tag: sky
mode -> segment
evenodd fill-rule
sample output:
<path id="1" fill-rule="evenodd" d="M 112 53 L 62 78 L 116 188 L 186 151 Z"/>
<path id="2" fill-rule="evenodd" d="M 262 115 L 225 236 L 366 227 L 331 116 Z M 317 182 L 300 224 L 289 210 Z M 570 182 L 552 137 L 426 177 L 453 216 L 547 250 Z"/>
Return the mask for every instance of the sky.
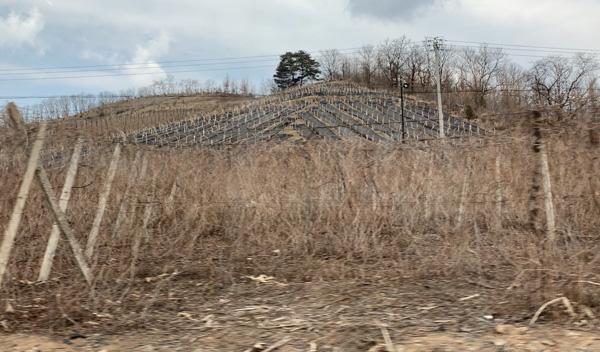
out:
<path id="1" fill-rule="evenodd" d="M 0 104 L 9 96 L 55 95 L 115 91 L 144 86 L 171 73 L 176 79 L 221 80 L 228 74 L 232 79 L 248 79 L 256 85 L 272 77 L 278 56 L 286 51 L 302 49 L 311 52 L 332 48 L 350 49 L 405 35 L 412 40 L 421 41 L 429 35 L 455 40 L 577 48 L 600 49 L 600 43 L 596 39 L 600 29 L 600 0 L 322 0 L 15 0 L 0 0 Z M 55 76 L 59 79 L 29 80 L 43 76 L 23 74 L 45 68 L 88 66 L 84 72 L 56 73 L 42 77 Z M 138 72 L 152 73 L 147 75 L 131 74 Z M 200 60 L 195 62 L 181 62 L 181 60 Z M 119 68 L 105 66 L 119 64 Z"/>

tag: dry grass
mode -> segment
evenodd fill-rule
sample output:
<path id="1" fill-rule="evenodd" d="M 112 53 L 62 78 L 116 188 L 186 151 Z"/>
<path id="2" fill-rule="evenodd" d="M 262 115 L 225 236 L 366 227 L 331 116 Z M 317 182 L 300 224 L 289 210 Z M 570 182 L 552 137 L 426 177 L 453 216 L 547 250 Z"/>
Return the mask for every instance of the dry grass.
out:
<path id="1" fill-rule="evenodd" d="M 32 324 L 54 328 L 87 320 L 95 313 L 111 313 L 124 321 L 142 315 L 151 305 L 176 310 L 179 302 L 170 301 L 162 287 L 176 282 L 201 281 L 198 290 L 208 293 L 246 280 L 245 276 L 266 274 L 281 282 L 357 279 L 364 280 L 385 280 L 389 278 L 431 278 L 440 277 L 484 283 L 495 282 L 516 292 L 507 291 L 507 298 L 521 305 L 539 305 L 559 294 L 592 307 L 600 305 L 593 282 L 600 282 L 598 267 L 600 238 L 600 186 L 597 177 L 599 149 L 583 132 L 553 137 L 548 142 L 559 238 L 555 251 L 546 250 L 544 235 L 529 227 L 529 192 L 535 165 L 528 138 L 516 136 L 449 144 L 376 144 L 358 141 L 246 146 L 232 149 L 147 150 L 148 174 L 134 186 L 127 218 L 119 237 L 112 237 L 114 225 L 137 149 L 126 146 L 113 188 L 93 264 L 96 277 L 93 287 L 87 287 L 64 237 L 60 243 L 50 283 L 30 284 L 37 276 L 52 220 L 38 185 L 32 191 L 9 268 L 10 282 L 0 290 L 0 297 L 14 305 L 31 305 L 26 317 L 5 316 L 0 319 L 13 319 L 12 326 Z M 84 159 L 67 215 L 82 243 L 91 227 L 103 179 L 110 162 L 111 149 L 105 145 Z M 0 194 L 0 231 L 6 225 L 22 175 L 23 148 L 14 147 L 10 155 L 2 154 Z M 67 167 L 48 170 L 55 189 L 60 189 Z M 137 241 L 141 246 L 137 259 L 131 254 Z M 465 215 L 461 224 L 457 220 L 461 203 Z M 496 176 L 496 156 L 500 156 L 500 177 Z M 497 200 L 502 196 L 500 214 Z"/>
<path id="2" fill-rule="evenodd" d="M 233 109 L 246 103 L 252 102 L 254 98 L 246 96 L 227 94 L 199 94 L 187 96 L 157 96 L 143 97 L 104 105 L 79 114 L 62 118 L 57 118 L 51 121 L 49 131 L 49 141 L 62 141 L 66 139 L 76 140 L 81 135 L 87 136 L 97 142 L 111 141 L 121 135 L 131 133 L 142 129 L 208 115 L 224 109 Z M 15 125 L 1 115 L 0 119 L 8 121 L 8 126 Z M 58 143 L 52 143 L 54 148 L 61 145 Z M 0 133 L 1 137 L 7 133 Z"/>

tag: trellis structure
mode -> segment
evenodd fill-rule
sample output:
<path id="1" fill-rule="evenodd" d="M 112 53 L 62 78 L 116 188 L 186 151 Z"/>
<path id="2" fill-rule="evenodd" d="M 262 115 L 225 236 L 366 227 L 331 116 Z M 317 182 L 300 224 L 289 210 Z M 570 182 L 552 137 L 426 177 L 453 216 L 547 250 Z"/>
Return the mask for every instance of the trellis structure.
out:
<path id="1" fill-rule="evenodd" d="M 399 98 L 387 92 L 368 89 L 346 84 L 320 84 L 292 90 L 248 104 L 231 111 L 223 111 L 209 115 L 140 130 L 127 136 L 130 143 L 177 147 L 198 145 L 207 146 L 255 143 L 261 141 L 295 139 L 307 140 L 323 138 L 334 139 L 359 137 L 378 142 L 403 140 L 402 121 L 402 109 Z M 419 140 L 435 138 L 439 135 L 439 120 L 437 110 L 428 104 L 405 98 L 404 113 L 407 140 Z M 490 132 L 465 119 L 444 114 L 444 132 L 447 137 L 457 137 L 489 134 Z"/>

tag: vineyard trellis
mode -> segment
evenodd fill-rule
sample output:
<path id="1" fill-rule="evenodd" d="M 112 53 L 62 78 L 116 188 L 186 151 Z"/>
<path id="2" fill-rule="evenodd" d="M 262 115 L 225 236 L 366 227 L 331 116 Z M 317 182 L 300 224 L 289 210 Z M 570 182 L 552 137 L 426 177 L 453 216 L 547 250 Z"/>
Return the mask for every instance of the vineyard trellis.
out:
<path id="1" fill-rule="evenodd" d="M 245 105 L 231 111 L 223 111 L 140 130 L 127 136 L 130 143 L 177 147 L 197 145 L 224 145 L 253 143 L 261 141 L 286 139 L 292 137 L 304 140 L 324 138 L 337 139 L 352 137 L 358 137 L 377 142 L 392 141 L 402 141 L 402 125 L 400 99 L 388 92 L 369 89 L 346 84 L 319 84 L 295 89 Z M 433 138 L 439 135 L 438 111 L 427 103 L 405 98 L 406 135 L 409 140 L 417 140 Z M 449 137 L 474 136 L 490 135 L 491 131 L 486 130 L 465 119 L 444 114 L 444 125 L 445 135 Z"/>

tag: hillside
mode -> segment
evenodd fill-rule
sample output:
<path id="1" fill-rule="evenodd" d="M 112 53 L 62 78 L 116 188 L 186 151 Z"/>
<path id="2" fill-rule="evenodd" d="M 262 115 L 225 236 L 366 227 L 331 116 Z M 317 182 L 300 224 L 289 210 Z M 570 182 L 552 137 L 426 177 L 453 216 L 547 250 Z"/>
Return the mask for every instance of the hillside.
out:
<path id="1" fill-rule="evenodd" d="M 70 140 L 74 142 L 78 137 L 83 136 L 98 143 L 105 142 L 111 142 L 116 135 L 132 133 L 139 130 L 151 127 L 206 115 L 219 111 L 233 108 L 241 104 L 253 101 L 255 98 L 248 96 L 225 94 L 199 94 L 197 95 L 161 96 L 143 97 L 106 104 L 92 109 L 86 112 L 63 119 L 54 120 L 50 128 L 54 140 Z"/>
<path id="2" fill-rule="evenodd" d="M 118 102 L 109 104 L 95 108 L 76 117 L 78 118 L 89 119 L 100 118 L 106 116 L 112 116 L 142 114 L 146 114 L 156 112 L 167 112 L 175 110 L 183 110 L 189 113 L 205 113 L 214 111 L 218 109 L 227 109 L 241 103 L 253 100 L 253 97 L 239 95 L 227 94 L 197 94 L 199 95 L 167 96 L 154 96 L 142 97 Z"/>
<path id="3" fill-rule="evenodd" d="M 263 141 L 299 140 L 304 141 L 322 139 L 338 140 L 356 137 L 376 142 L 411 140 L 424 140 L 437 138 L 439 134 L 439 122 L 437 110 L 428 104 L 407 98 L 405 102 L 405 132 L 403 136 L 402 116 L 400 99 L 386 91 L 371 90 L 348 84 L 328 83 L 299 88 L 249 103 L 237 106 L 224 112 L 217 112 L 210 114 L 198 114 L 192 118 L 145 129 L 128 135 L 129 142 L 165 146 L 175 146 L 245 144 Z M 475 135 L 482 135 L 489 133 L 467 120 L 445 114 L 444 130 L 448 137 L 457 137 Z"/>

